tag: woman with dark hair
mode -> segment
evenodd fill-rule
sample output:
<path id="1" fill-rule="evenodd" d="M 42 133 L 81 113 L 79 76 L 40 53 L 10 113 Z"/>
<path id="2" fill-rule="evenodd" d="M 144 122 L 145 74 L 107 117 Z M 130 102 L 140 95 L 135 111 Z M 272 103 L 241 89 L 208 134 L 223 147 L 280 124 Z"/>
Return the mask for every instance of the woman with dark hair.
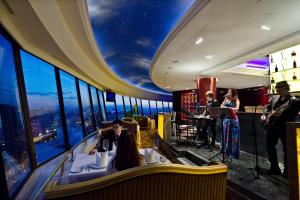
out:
<path id="1" fill-rule="evenodd" d="M 224 144 L 226 144 L 222 148 L 229 157 L 234 159 L 239 158 L 240 138 L 240 131 L 238 118 L 234 119 L 224 118 L 223 123 L 223 134 Z M 239 110 L 240 102 L 238 98 L 237 90 L 234 88 L 229 88 L 228 91 L 228 97 L 226 97 L 221 105 L 221 107 L 230 108 L 235 112 Z"/>
<path id="2" fill-rule="evenodd" d="M 137 147 L 137 143 L 134 135 L 129 132 L 127 131 L 129 130 L 122 130 L 122 132 L 119 137 L 117 143 L 117 147 L 116 154 L 110 161 L 107 167 L 106 171 L 106 175 L 112 174 L 112 173 L 123 170 L 143 165 L 145 165 L 145 162 L 142 156 L 139 152 Z"/>

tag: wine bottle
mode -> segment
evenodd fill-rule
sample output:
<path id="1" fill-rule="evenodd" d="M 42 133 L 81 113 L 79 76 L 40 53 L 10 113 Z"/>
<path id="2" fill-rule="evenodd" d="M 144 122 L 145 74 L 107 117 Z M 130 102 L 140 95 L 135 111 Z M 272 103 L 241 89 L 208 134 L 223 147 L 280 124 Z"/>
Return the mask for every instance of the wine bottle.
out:
<path id="1" fill-rule="evenodd" d="M 275 94 L 274 86 L 272 86 L 271 93 L 274 94 Z"/>
<path id="2" fill-rule="evenodd" d="M 276 64 L 275 68 L 275 72 L 278 72 L 278 68 Z"/>
<path id="3" fill-rule="evenodd" d="M 296 68 L 297 67 L 296 60 L 294 60 L 293 63 L 293 68 Z"/>
<path id="4" fill-rule="evenodd" d="M 275 81 L 273 77 L 271 79 L 271 83 L 275 83 Z"/>
<path id="5" fill-rule="evenodd" d="M 293 68 L 296 68 L 297 67 L 296 58 L 295 59 L 296 55 L 296 53 L 294 50 L 291 54 L 292 57 L 294 61 L 293 62 Z"/>
<path id="6" fill-rule="evenodd" d="M 273 58 L 271 54 L 271 60 L 270 58 L 271 62 L 272 64 L 273 62 Z"/>
<path id="7" fill-rule="evenodd" d="M 293 80 L 297 80 L 297 77 L 294 71 L 293 75 L 292 79 L 293 77 Z"/>

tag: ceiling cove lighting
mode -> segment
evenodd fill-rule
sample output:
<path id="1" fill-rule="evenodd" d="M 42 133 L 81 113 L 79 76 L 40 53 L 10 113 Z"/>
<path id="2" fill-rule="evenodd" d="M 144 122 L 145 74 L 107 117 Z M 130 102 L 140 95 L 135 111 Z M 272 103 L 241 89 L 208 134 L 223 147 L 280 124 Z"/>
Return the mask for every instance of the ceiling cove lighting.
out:
<path id="1" fill-rule="evenodd" d="M 195 44 L 198 45 L 203 42 L 203 38 L 201 36 L 200 38 L 196 40 Z"/>
<path id="2" fill-rule="evenodd" d="M 208 55 L 206 56 L 205 57 L 205 58 L 210 60 L 214 58 L 213 57 L 212 55 Z"/>
<path id="3" fill-rule="evenodd" d="M 271 29 L 271 27 L 266 25 L 261 25 L 261 30 L 266 31 L 270 31 Z"/>

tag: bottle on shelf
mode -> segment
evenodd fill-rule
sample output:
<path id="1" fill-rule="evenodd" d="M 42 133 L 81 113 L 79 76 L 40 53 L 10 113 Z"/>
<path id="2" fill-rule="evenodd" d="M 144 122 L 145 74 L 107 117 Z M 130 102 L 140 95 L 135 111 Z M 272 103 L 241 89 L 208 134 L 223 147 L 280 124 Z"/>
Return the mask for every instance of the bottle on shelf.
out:
<path id="1" fill-rule="evenodd" d="M 296 58 L 296 53 L 294 50 L 291 54 L 291 55 L 293 59 L 293 68 L 296 68 L 297 67 Z"/>
<path id="2" fill-rule="evenodd" d="M 271 63 L 273 63 L 273 59 L 272 54 L 270 59 Z"/>
<path id="3" fill-rule="evenodd" d="M 271 92 L 271 94 L 275 94 L 275 90 L 273 85 L 272 87 Z"/>
<path id="4" fill-rule="evenodd" d="M 278 68 L 276 64 L 275 67 L 275 72 L 278 72 Z"/>
<path id="5" fill-rule="evenodd" d="M 271 78 L 271 83 L 275 83 L 274 77 Z"/>
<path id="6" fill-rule="evenodd" d="M 295 80 L 297 80 L 297 77 L 294 71 L 292 79 Z"/>

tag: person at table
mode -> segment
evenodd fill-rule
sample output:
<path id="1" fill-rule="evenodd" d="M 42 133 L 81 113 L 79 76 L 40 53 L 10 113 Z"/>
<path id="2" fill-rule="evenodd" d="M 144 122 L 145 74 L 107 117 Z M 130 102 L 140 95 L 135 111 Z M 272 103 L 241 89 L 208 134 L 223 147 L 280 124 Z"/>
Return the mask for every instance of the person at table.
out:
<path id="1" fill-rule="evenodd" d="M 203 120 L 202 126 L 203 142 L 203 146 L 208 146 L 215 147 L 216 131 L 216 119 L 209 119 L 207 120 Z M 207 117 L 210 118 L 208 110 L 208 108 L 213 107 L 220 107 L 220 105 L 218 101 L 214 97 L 214 93 L 211 91 L 207 91 L 205 95 L 207 100 L 207 105 L 205 110 L 203 114 Z M 209 126 L 212 134 L 211 143 L 209 146 L 208 136 L 208 134 L 207 130 Z"/>
<path id="2" fill-rule="evenodd" d="M 281 175 L 281 171 L 278 165 L 276 146 L 280 138 L 283 145 L 284 159 L 284 166 L 283 177 L 287 178 L 288 172 L 287 154 L 286 133 L 286 122 L 290 121 L 294 121 L 300 109 L 299 100 L 294 97 L 290 95 L 289 90 L 290 89 L 288 83 L 284 81 L 276 83 L 275 89 L 278 95 L 271 97 L 269 101 L 269 104 L 265 106 L 263 115 L 262 115 L 261 119 L 264 124 L 264 127 L 267 131 L 267 139 L 266 141 L 268 154 L 270 165 L 268 172 L 269 175 Z"/>
<path id="3" fill-rule="evenodd" d="M 103 147 L 103 141 L 106 139 L 110 140 L 109 141 L 109 145 L 108 150 L 111 151 L 113 147 L 113 143 L 116 143 L 121 133 L 123 127 L 122 124 L 121 120 L 115 120 L 114 122 L 113 120 L 113 125 L 112 130 L 111 130 L 104 135 L 103 137 L 101 136 L 100 135 L 100 139 L 97 144 L 93 149 L 93 150 L 88 153 L 93 154 L 97 151 L 99 152 L 103 152 L 106 150 Z"/>
<path id="4" fill-rule="evenodd" d="M 107 175 L 123 170 L 139 166 L 145 165 L 145 162 L 143 156 L 139 153 L 135 136 L 125 129 L 126 130 L 122 130 L 122 132 L 118 139 L 117 146 L 116 154 L 110 161 L 107 167 L 106 171 L 106 175 Z"/>
<path id="5" fill-rule="evenodd" d="M 223 121 L 223 142 L 224 146 L 222 146 L 222 150 L 225 151 L 226 155 L 231 158 L 235 159 L 239 158 L 240 150 L 240 130 L 238 118 L 236 116 L 236 119 L 224 118 Z M 235 112 L 239 110 L 240 102 L 238 98 L 237 90 L 234 88 L 229 88 L 228 91 L 228 97 L 225 96 L 225 98 L 221 105 L 221 107 L 226 108 L 230 108 Z"/>

